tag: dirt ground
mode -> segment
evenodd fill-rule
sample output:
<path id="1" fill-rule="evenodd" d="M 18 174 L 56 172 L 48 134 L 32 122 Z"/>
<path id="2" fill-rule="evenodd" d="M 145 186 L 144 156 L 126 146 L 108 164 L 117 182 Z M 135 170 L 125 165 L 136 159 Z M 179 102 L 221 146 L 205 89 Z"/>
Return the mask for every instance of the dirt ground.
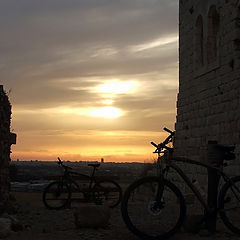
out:
<path id="1" fill-rule="evenodd" d="M 67 239 L 71 240 L 135 240 L 139 239 L 127 229 L 121 217 L 120 209 L 119 205 L 117 208 L 111 210 L 111 215 L 110 224 L 105 228 L 92 229 L 90 228 L 84 228 L 76 229 L 74 222 L 73 210 L 69 209 L 54 211 L 45 209 L 41 200 L 41 193 L 13 193 L 19 205 L 19 210 L 17 216 L 23 226 L 23 231 L 11 232 L 10 236 L 6 239 L 13 240 L 56 240 L 54 239 L 63 240 Z M 212 239 L 229 240 L 239 240 L 240 237 L 234 235 L 225 228 L 222 224 L 218 224 L 217 229 L 217 233 L 208 237 L 202 237 L 197 234 L 185 233 L 182 232 L 178 233 L 170 239 L 176 240 L 185 239 L 185 240 L 196 239 L 204 239 L 208 240 Z"/>

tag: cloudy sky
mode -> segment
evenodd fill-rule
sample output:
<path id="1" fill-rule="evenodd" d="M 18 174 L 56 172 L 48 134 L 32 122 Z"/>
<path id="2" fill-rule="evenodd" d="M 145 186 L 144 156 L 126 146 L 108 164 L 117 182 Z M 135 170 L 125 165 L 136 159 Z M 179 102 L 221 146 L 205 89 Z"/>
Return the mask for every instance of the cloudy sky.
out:
<path id="1" fill-rule="evenodd" d="M 147 161 L 153 158 L 152 147 L 148 142 L 162 140 L 165 135 L 161 130 L 165 126 L 173 129 L 176 116 L 176 96 L 178 89 L 178 0 L 34 0 L 6 0 L 0 2 L 0 82 L 9 94 L 13 109 L 12 130 L 18 134 L 17 145 L 12 147 L 12 159 L 29 160 L 27 159 L 55 160 L 58 155 L 66 160 L 98 160 L 103 157 L 107 161 Z"/>

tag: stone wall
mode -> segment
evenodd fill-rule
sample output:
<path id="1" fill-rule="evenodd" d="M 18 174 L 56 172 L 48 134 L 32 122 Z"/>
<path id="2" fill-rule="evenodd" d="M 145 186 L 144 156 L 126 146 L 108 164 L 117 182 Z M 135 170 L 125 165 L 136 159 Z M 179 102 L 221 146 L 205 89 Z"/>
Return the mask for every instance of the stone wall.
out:
<path id="1" fill-rule="evenodd" d="M 239 174 L 240 170 L 239 166 L 240 150 L 240 0 L 180 0 L 179 5 L 179 89 L 177 104 L 177 117 L 175 126 L 176 134 L 174 145 L 176 150 L 174 154 L 191 158 L 202 161 L 206 161 L 206 151 L 208 140 L 214 140 L 221 144 L 231 145 L 236 144 L 236 149 L 237 159 L 232 162 L 233 166 L 229 168 L 232 174 Z"/>
<path id="2" fill-rule="evenodd" d="M 16 142 L 16 135 L 10 132 L 11 116 L 11 105 L 9 101 L 8 97 L 4 91 L 2 85 L 0 85 L 0 203 L 1 207 L 5 207 L 3 206 L 8 203 L 9 197 L 10 184 L 9 177 L 9 168 L 10 154 L 10 150 L 11 144 L 15 144 Z"/>

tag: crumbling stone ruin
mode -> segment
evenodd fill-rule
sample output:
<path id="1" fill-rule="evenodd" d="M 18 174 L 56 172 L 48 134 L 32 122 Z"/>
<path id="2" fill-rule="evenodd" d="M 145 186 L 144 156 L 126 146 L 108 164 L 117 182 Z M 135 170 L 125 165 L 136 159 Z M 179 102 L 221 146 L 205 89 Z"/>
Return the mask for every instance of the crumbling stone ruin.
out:
<path id="1" fill-rule="evenodd" d="M 16 134 L 10 132 L 11 116 L 11 105 L 9 101 L 8 97 L 4 91 L 2 85 L 0 85 L 0 212 L 4 211 L 5 207 L 9 204 L 9 192 L 10 188 L 9 171 L 9 165 L 11 148 L 11 144 L 15 144 L 16 142 Z"/>
<path id="2" fill-rule="evenodd" d="M 240 0 L 179 0 L 179 91 L 177 103 L 176 135 L 175 142 L 176 155 L 188 157 L 202 161 L 206 161 L 206 150 L 208 141 L 216 141 L 220 144 L 229 145 L 236 145 L 235 153 L 237 157 L 234 161 L 231 170 L 233 174 L 239 174 L 240 169 L 239 165 L 240 149 Z"/>

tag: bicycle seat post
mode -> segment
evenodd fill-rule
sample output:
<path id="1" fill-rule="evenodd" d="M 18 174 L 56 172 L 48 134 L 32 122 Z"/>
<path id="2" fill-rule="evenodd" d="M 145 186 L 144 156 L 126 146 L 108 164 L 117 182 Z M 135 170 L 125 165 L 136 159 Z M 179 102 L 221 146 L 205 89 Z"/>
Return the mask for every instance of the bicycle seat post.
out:
<path id="1" fill-rule="evenodd" d="M 100 163 L 90 163 L 87 165 L 93 167 L 93 170 L 91 175 L 90 176 L 90 187 L 92 184 L 95 173 L 96 169 L 100 166 Z"/>
<path id="2" fill-rule="evenodd" d="M 91 176 L 91 178 L 93 178 L 95 174 L 96 168 L 96 166 L 93 166 L 93 170 Z"/>

